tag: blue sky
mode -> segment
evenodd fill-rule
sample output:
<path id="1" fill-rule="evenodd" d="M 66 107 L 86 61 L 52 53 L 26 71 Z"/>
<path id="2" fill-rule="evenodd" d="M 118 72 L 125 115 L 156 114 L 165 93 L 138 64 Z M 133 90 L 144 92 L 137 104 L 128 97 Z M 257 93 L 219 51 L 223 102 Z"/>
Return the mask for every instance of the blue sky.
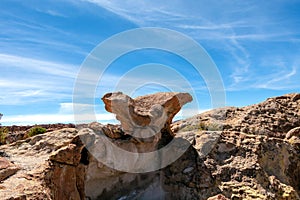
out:
<path id="1" fill-rule="evenodd" d="M 82 63 L 89 54 L 97 45 L 113 35 L 130 29 L 142 27 L 158 27 L 170 29 L 183 33 L 197 41 L 205 49 L 217 66 L 223 79 L 227 106 L 243 106 L 259 102 L 269 97 L 300 91 L 300 13 L 300 1 L 201 1 L 178 0 L 170 1 L 156 1 L 116 0 L 112 1 L 98 0 L 30 0 L 24 1 L 2 0 L 0 18 L 0 112 L 4 114 L 1 121 L 3 125 L 66 122 L 73 122 L 72 97 L 74 84 Z M 114 83 L 128 70 L 137 66 L 149 63 L 157 63 L 171 67 L 184 75 L 186 79 L 193 83 L 199 103 L 199 110 L 211 109 L 210 97 L 203 80 L 195 78 L 188 63 L 174 55 L 164 52 L 152 50 L 145 50 L 138 52 L 132 52 L 125 56 L 121 57 L 113 63 L 104 78 L 105 84 L 99 85 L 95 95 L 95 107 L 98 120 L 102 122 L 111 121 L 114 117 L 103 110 L 103 105 L 99 99 L 105 92 L 110 92 Z M 135 95 L 168 90 L 160 85 L 149 84 L 137 89 Z M 143 77 L 149 74 L 140 72 L 129 79 L 122 85 L 123 89 L 139 81 Z M 83 112 L 91 105 L 82 104 Z M 173 85 L 181 85 L 180 80 Z M 165 78 L 169 77 L 166 71 Z"/>

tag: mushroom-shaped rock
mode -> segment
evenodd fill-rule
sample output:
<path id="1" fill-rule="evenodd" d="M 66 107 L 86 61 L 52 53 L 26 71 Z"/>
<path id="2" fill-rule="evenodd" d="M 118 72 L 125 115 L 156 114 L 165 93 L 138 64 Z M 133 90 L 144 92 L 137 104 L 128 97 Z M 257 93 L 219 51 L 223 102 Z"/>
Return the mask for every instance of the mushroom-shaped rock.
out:
<path id="1" fill-rule="evenodd" d="M 108 93 L 104 95 L 102 99 L 105 104 L 105 109 L 109 112 L 116 114 L 116 117 L 121 123 L 122 128 L 125 134 L 129 134 L 137 138 L 149 138 L 155 135 L 158 140 L 161 136 L 157 133 L 167 132 L 172 135 L 173 135 L 170 128 L 170 125 L 174 116 L 180 111 L 181 107 L 187 103 L 192 101 L 192 96 L 187 93 L 163 92 L 138 97 L 134 99 L 126 95 L 121 92 L 117 92 L 113 93 Z"/>

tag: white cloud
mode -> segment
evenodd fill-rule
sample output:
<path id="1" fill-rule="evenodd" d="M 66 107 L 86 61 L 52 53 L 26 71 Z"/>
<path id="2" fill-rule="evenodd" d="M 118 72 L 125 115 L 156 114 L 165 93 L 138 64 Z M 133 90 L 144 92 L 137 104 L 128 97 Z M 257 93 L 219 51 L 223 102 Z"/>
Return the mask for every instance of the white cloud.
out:
<path id="1" fill-rule="evenodd" d="M 238 91 L 250 89 L 260 89 L 283 90 L 291 90 L 300 88 L 299 74 L 299 70 L 300 64 L 299 59 L 295 59 L 285 58 L 281 56 L 276 55 L 269 57 L 265 57 L 261 63 L 258 64 L 262 67 L 258 70 L 254 71 L 247 71 L 248 75 L 246 78 L 237 76 L 232 78 L 241 79 L 228 87 L 227 86 L 227 91 Z"/>
<path id="2" fill-rule="evenodd" d="M 62 123 L 75 123 L 74 116 L 75 115 L 69 114 L 63 114 L 65 115 L 59 114 L 43 114 L 39 115 L 18 115 L 6 116 L 4 115 L 1 120 L 1 124 L 5 126 L 6 125 L 28 125 L 41 124 Z M 105 114 L 97 114 L 96 117 L 100 123 L 116 123 L 114 115 L 113 115 L 109 113 Z M 88 117 L 90 116 L 86 116 L 82 119 L 93 119 Z M 83 123 L 92 122 L 88 120 L 84 121 L 81 122 Z M 80 122 L 79 122 L 77 123 L 82 123 Z"/>
<path id="3" fill-rule="evenodd" d="M 174 29 L 185 33 L 201 42 L 204 41 L 209 40 L 208 44 L 214 49 L 217 48 L 226 54 L 231 56 L 236 66 L 232 75 L 237 82 L 240 77 L 244 77 L 250 64 L 249 55 L 248 51 L 238 40 L 239 36 L 236 30 L 242 28 L 246 29 L 253 26 L 254 23 L 249 24 L 249 21 L 245 21 L 245 19 L 233 19 L 229 17 L 225 20 L 217 18 L 218 12 L 231 6 L 229 6 L 223 2 L 218 3 L 214 2 L 208 4 L 201 1 L 195 3 L 194 7 L 190 4 L 179 1 L 166 2 L 152 1 L 130 1 L 132 0 L 120 1 L 92 0 L 85 0 L 96 4 L 129 20 L 141 26 L 159 26 Z M 246 3 L 243 4 L 247 4 L 247 8 L 251 11 L 251 6 Z M 237 13 L 242 11 L 236 10 Z M 236 7 L 244 7 L 240 5 Z"/>
<path id="4" fill-rule="evenodd" d="M 68 16 L 62 13 L 63 12 L 59 12 L 56 10 L 50 9 L 46 9 L 44 10 L 36 8 L 37 11 L 40 12 L 48 14 L 55 17 L 62 17 L 66 18 Z"/>
<path id="5" fill-rule="evenodd" d="M 156 26 L 174 29 L 182 32 L 192 37 L 201 43 L 205 41 L 205 45 L 213 51 L 218 51 L 219 56 L 230 57 L 227 62 L 220 62 L 221 67 L 226 68 L 231 71 L 227 80 L 228 89 L 237 88 L 243 89 L 250 88 L 257 79 L 265 80 L 263 75 L 257 69 L 262 67 L 257 64 L 256 60 L 265 56 L 266 51 L 260 53 L 261 55 L 249 48 L 254 41 L 260 47 L 270 44 L 261 44 L 261 42 L 296 42 L 299 32 L 287 25 L 290 21 L 282 16 L 279 21 L 276 13 L 283 9 L 283 2 L 270 3 L 266 2 L 251 2 L 243 1 L 238 3 L 225 1 L 212 1 L 208 2 L 202 1 L 187 2 L 179 0 L 169 1 L 144 1 L 122 0 L 108 1 L 110 0 L 83 0 L 93 3 L 106 9 L 140 26 Z M 274 82 L 272 81 L 264 85 L 271 88 Z M 288 77 L 283 80 L 290 79 Z M 288 87 L 292 85 L 285 85 Z"/>
<path id="6" fill-rule="evenodd" d="M 40 60 L 8 54 L 0 54 L 1 77 L 0 80 L 0 91 L 1 99 L 0 101 L 2 105 L 11 105 L 24 104 L 32 102 L 58 100 L 66 97 L 71 98 L 73 89 L 73 85 L 79 66 L 42 60 Z"/>
<path id="7" fill-rule="evenodd" d="M 88 123 L 93 121 L 97 121 L 101 123 L 118 123 L 113 113 L 98 113 L 94 114 L 94 105 L 84 104 L 75 104 L 76 107 L 79 114 L 75 117 L 73 110 L 74 103 L 69 102 L 66 103 L 60 103 L 60 107 L 58 112 L 54 114 L 39 114 L 17 115 L 4 115 L 1 120 L 1 125 L 27 125 L 40 124 L 63 123 L 76 123 L 74 124 L 83 123 Z"/>
<path id="8" fill-rule="evenodd" d="M 12 68 L 22 69 L 27 71 L 30 72 L 40 73 L 50 75 L 60 76 L 65 77 L 74 78 L 77 74 L 78 66 L 62 63 L 58 63 L 47 61 L 28 58 L 14 55 L 4 54 L 0 54 L 0 65 L 4 67 L 8 67 L 11 69 L 10 70 L 14 71 Z"/>
<path id="9" fill-rule="evenodd" d="M 94 111 L 94 107 L 96 106 L 90 104 L 76 103 L 72 103 L 68 102 L 66 103 L 60 103 L 59 115 L 60 114 L 73 114 L 74 112 L 74 107 L 76 107 L 76 111 L 79 113 L 86 114 Z"/>
<path id="10" fill-rule="evenodd" d="M 297 74 L 297 70 L 295 66 L 294 66 L 290 69 L 286 69 L 276 73 L 271 73 L 268 75 L 263 78 L 265 79 L 259 80 L 253 85 L 253 87 L 258 88 L 271 89 L 275 90 L 288 89 L 299 88 L 300 86 L 300 85 L 294 85 L 295 81 L 291 82 L 291 78 L 296 77 L 294 78 L 298 79 L 298 83 L 300 83 L 299 79 L 299 75 L 298 77 L 294 76 Z"/>

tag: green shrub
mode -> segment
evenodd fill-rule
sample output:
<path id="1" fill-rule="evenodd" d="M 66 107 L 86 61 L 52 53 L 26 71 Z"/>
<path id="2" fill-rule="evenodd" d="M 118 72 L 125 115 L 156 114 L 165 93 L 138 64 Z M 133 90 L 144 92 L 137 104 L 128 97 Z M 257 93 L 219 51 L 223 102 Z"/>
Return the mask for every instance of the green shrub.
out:
<path id="1" fill-rule="evenodd" d="M 198 124 L 192 125 L 188 125 L 181 130 L 184 131 L 218 131 L 222 130 L 220 126 L 220 125 L 213 123 L 207 123 L 201 122 Z"/>
<path id="2" fill-rule="evenodd" d="M 206 126 L 205 123 L 201 122 L 198 124 L 192 125 L 188 125 L 183 128 L 182 131 L 195 131 L 193 130 L 197 131 L 201 131 L 206 130 Z"/>
<path id="3" fill-rule="evenodd" d="M 207 126 L 207 130 L 212 131 L 221 131 L 222 129 L 221 125 L 219 125 L 215 123 L 212 123 Z"/>
<path id="4" fill-rule="evenodd" d="M 27 134 L 28 137 L 31 137 L 36 135 L 45 133 L 46 131 L 46 129 L 42 127 L 37 126 L 32 128 L 31 128 Z"/>
<path id="5" fill-rule="evenodd" d="M 0 144 L 5 144 L 6 142 L 6 138 L 9 131 L 7 127 L 0 127 Z"/>

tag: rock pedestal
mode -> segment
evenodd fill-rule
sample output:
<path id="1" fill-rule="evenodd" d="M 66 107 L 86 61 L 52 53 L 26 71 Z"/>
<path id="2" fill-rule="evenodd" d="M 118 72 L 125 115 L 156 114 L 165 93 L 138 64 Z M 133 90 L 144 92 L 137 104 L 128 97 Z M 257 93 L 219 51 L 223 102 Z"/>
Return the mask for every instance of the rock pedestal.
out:
<path id="1" fill-rule="evenodd" d="M 143 96 L 138 97 L 134 99 L 120 92 L 113 93 L 108 93 L 104 95 L 102 99 L 105 104 L 105 109 L 109 112 L 116 114 L 116 117 L 121 123 L 122 128 L 125 133 L 133 136 L 137 138 L 150 138 L 155 136 L 156 140 L 160 139 L 160 132 L 168 133 L 172 135 L 173 134 L 170 128 L 170 125 L 174 116 L 179 112 L 183 105 L 187 103 L 192 101 L 192 96 L 187 93 L 179 93 L 171 92 L 159 93 Z"/>

